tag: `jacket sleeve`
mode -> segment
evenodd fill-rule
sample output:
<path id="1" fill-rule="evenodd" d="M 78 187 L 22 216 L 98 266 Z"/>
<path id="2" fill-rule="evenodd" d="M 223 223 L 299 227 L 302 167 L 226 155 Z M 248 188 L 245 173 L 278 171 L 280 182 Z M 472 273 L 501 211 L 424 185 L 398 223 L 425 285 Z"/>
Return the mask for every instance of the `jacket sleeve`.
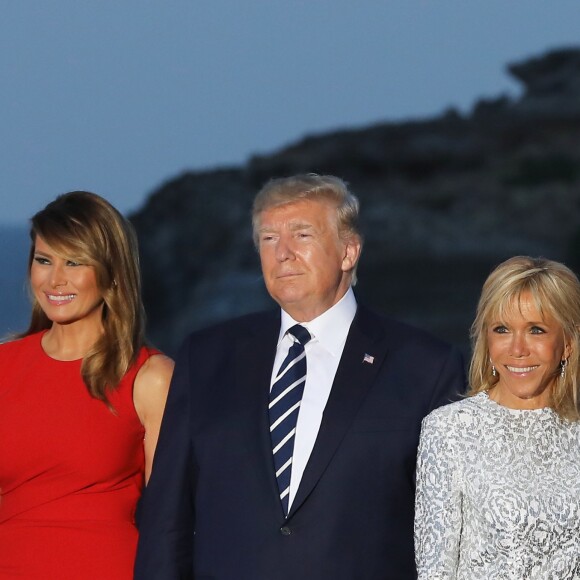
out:
<path id="1" fill-rule="evenodd" d="M 177 357 L 174 374 L 171 383 L 150 479 L 141 500 L 137 516 L 139 539 L 135 569 L 135 580 L 193 580 L 193 559 L 195 520 L 193 497 L 195 492 L 195 470 L 193 464 L 190 425 L 191 393 L 190 384 L 190 348 L 188 339 Z"/>
<path id="2" fill-rule="evenodd" d="M 465 394 L 466 388 L 466 383 L 465 368 L 463 358 L 459 350 L 455 348 L 451 348 L 442 367 L 431 395 L 426 414 L 439 407 L 450 403 L 459 400 L 461 396 Z"/>

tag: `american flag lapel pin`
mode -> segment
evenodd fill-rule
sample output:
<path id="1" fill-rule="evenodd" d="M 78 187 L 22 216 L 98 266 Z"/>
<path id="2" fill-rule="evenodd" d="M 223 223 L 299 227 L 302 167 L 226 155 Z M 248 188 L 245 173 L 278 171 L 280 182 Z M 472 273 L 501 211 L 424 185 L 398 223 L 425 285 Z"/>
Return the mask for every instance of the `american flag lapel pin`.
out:
<path id="1" fill-rule="evenodd" d="M 367 353 L 365 353 L 363 359 L 363 363 L 372 364 L 374 363 L 374 356 L 372 356 Z"/>

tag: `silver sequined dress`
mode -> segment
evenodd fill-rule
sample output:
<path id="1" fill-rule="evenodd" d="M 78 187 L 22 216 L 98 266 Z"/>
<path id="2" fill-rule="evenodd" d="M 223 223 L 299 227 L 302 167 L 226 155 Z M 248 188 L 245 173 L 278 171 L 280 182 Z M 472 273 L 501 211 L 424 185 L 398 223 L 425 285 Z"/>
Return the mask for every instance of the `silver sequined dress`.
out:
<path id="1" fill-rule="evenodd" d="M 484 392 L 473 397 L 437 409 L 424 419 L 418 455 L 415 530 L 416 559 L 420 580 L 565 580 L 580 579 L 580 422 L 565 422 L 552 409 L 512 410 L 495 403 Z"/>

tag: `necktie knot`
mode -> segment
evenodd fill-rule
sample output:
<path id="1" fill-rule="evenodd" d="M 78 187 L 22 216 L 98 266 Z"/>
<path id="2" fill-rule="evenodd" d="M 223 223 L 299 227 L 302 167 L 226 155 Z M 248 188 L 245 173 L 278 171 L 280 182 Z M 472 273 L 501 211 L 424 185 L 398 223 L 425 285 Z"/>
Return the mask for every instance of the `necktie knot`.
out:
<path id="1" fill-rule="evenodd" d="M 305 346 L 312 337 L 311 336 L 307 329 L 302 326 L 298 324 L 290 328 L 287 332 L 293 336 L 302 346 Z"/>

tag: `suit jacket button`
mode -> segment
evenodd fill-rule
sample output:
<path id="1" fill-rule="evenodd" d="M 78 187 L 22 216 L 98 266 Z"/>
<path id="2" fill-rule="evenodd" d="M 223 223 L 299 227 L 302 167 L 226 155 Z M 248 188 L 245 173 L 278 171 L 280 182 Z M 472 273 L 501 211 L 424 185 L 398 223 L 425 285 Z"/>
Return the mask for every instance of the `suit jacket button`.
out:
<path id="1" fill-rule="evenodd" d="M 293 533 L 292 532 L 291 528 L 287 526 L 284 526 L 280 528 L 280 533 L 285 536 L 289 536 Z"/>

